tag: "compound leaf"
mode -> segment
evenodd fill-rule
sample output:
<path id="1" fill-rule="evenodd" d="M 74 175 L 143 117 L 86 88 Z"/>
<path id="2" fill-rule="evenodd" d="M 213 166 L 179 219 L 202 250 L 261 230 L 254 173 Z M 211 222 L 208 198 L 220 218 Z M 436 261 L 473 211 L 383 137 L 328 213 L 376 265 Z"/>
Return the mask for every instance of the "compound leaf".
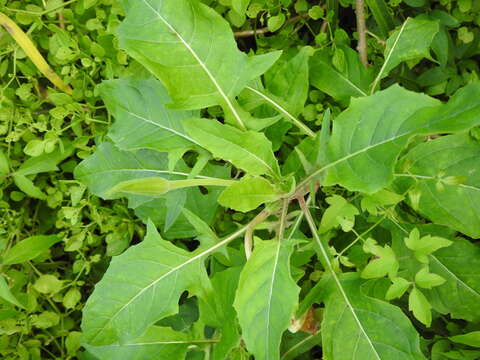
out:
<path id="1" fill-rule="evenodd" d="M 480 321 L 480 310 L 477 305 L 480 301 L 480 282 L 477 275 L 480 271 L 480 249 L 466 239 L 456 238 L 448 247 L 436 246 L 434 253 L 428 252 L 429 271 L 442 277 L 446 282 L 429 290 L 422 288 L 422 293 L 427 297 L 434 310 L 443 314 L 450 313 L 453 318 L 458 318 L 470 321 Z M 419 269 L 424 266 L 415 256 L 414 252 L 407 248 L 404 240 L 409 231 L 402 231 L 395 227 L 388 225 L 392 232 L 393 242 L 393 248 L 400 262 L 401 276 L 413 282 L 415 276 Z M 422 239 L 426 238 L 433 243 L 438 243 L 442 238 L 430 234 L 451 236 L 452 232 L 447 227 L 436 226 L 419 227 L 422 232 Z"/>

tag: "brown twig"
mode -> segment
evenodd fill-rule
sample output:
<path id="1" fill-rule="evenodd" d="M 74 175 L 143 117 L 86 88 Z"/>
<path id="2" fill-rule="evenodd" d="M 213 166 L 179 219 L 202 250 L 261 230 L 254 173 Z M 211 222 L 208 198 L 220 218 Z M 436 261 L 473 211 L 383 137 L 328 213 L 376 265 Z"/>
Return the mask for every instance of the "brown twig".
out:
<path id="1" fill-rule="evenodd" d="M 362 63 L 365 67 L 368 67 L 368 57 L 366 36 L 367 28 L 366 30 L 365 13 L 365 9 L 364 0 L 356 0 L 356 7 L 355 9 L 357 25 L 358 41 L 357 49 L 359 54 L 360 59 Z"/>
<path id="2" fill-rule="evenodd" d="M 267 26 L 259 29 L 238 31 L 234 33 L 235 38 L 249 37 L 261 34 L 269 33 L 270 32 Z M 307 18 L 309 17 L 308 13 L 306 13 L 291 18 L 287 20 L 286 20 L 284 25 L 294 23 L 302 19 Z"/>

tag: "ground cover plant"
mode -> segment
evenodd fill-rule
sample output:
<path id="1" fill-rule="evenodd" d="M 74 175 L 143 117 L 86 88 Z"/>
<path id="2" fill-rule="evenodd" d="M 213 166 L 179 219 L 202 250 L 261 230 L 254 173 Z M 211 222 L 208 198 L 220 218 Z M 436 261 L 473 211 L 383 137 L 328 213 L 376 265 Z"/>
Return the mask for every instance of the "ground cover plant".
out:
<path id="1" fill-rule="evenodd" d="M 480 358 L 480 251 L 479 164 L 480 86 L 478 72 L 480 6 L 473 1 L 404 1 L 168 0 L 82 1 L 41 1 L 28 7 L 22 1 L 5 2 L 1 38 L 7 49 L 0 59 L 5 83 L 1 99 L 5 141 L 1 159 L 4 188 L 0 331 L 0 353 L 7 359 L 79 358 L 86 359 L 471 359 Z M 22 40 L 23 27 L 40 52 L 34 53 Z M 38 71 L 43 72 L 59 89 L 54 91 Z"/>

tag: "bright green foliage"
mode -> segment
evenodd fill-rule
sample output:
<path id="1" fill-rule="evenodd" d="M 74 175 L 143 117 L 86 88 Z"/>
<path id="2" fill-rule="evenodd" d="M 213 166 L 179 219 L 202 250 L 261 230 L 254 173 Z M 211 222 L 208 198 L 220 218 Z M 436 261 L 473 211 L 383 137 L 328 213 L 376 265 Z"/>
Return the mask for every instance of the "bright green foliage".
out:
<path id="1" fill-rule="evenodd" d="M 371 70 L 365 69 L 361 63 L 356 52 L 346 46 L 341 48 L 345 55 L 345 66 L 343 71 L 338 69 L 333 65 L 331 55 L 328 50 L 317 50 L 310 60 L 310 81 L 312 85 L 330 95 L 338 100 L 348 100 L 352 97 L 359 97 L 366 96 L 373 78 L 373 74 Z"/>
<path id="2" fill-rule="evenodd" d="M 287 360 L 336 359 L 478 359 L 478 324 L 480 317 L 478 179 L 478 142 L 480 138 L 480 70 L 478 63 L 480 5 L 470 0 L 365 0 L 366 34 L 362 34 L 359 3 L 352 0 L 327 0 L 321 3 L 304 0 L 32 0 L 0 1 L 1 10 L 25 31 L 55 72 L 74 89 L 71 96 L 52 89 L 5 28 L 4 15 L 0 15 L 0 225 L 0 356 L 1 360 L 82 359 Z M 368 64 L 359 56 L 365 50 Z"/>
<path id="3" fill-rule="evenodd" d="M 265 179 L 261 177 L 244 177 L 238 182 L 230 186 L 221 193 L 218 199 L 218 201 L 222 206 L 244 212 L 252 210 L 263 204 L 277 200 L 281 197 L 281 192 Z"/>
<path id="4" fill-rule="evenodd" d="M 246 343 L 247 349 L 254 355 L 256 359 L 263 360 L 275 358 L 279 358 L 279 350 L 282 333 L 286 330 L 289 325 L 291 317 L 295 311 L 298 300 L 299 288 L 292 279 L 290 269 L 290 258 L 293 248 L 293 243 L 284 239 L 266 242 L 260 241 L 255 244 L 255 248 L 251 257 L 242 271 L 238 287 L 234 305 L 238 314 L 239 322 L 242 328 L 242 335 Z"/>
<path id="5" fill-rule="evenodd" d="M 375 259 L 371 260 L 363 270 L 361 274 L 362 277 L 367 279 L 381 277 L 387 275 L 392 278 L 395 278 L 399 267 L 399 264 L 394 252 L 388 245 L 382 247 L 376 244 L 376 243 L 373 239 L 369 238 L 365 242 L 363 246 L 363 250 L 367 253 L 375 255 Z"/>
<path id="6" fill-rule="evenodd" d="M 215 295 L 215 313 L 216 321 L 213 325 L 218 326 L 221 330 L 221 336 L 219 341 L 214 347 L 212 356 L 214 360 L 221 360 L 225 359 L 232 349 L 238 346 L 241 338 L 238 325 L 237 314 L 233 305 L 241 271 L 241 267 L 233 267 L 221 272 L 217 273 L 211 280 Z"/>
<path id="7" fill-rule="evenodd" d="M 449 339 L 457 343 L 465 344 L 466 345 L 476 347 L 480 347 L 480 331 L 474 331 L 469 333 L 455 336 L 449 337 Z"/>
<path id="8" fill-rule="evenodd" d="M 123 0 L 127 16 L 119 30 L 120 46 L 141 63 L 163 82 L 167 88 L 176 108 L 183 109 L 197 109 L 213 105 L 222 105 L 233 123 L 244 129 L 245 125 L 234 105 L 234 97 L 244 88 L 246 84 L 266 71 L 281 54 L 277 53 L 256 57 L 249 57 L 238 50 L 227 22 L 210 8 L 196 1 L 182 0 L 172 2 L 168 1 L 148 0 L 135 1 Z"/>
<path id="9" fill-rule="evenodd" d="M 424 20 L 418 19 L 407 19 L 402 26 L 389 37 L 386 43 L 385 55 L 385 61 L 380 72 L 379 76 L 386 76 L 394 68 L 402 62 L 407 61 L 418 61 L 425 57 L 430 59 L 430 54 L 429 49 L 434 37 L 439 30 L 439 25 L 437 21 Z"/>
<path id="10" fill-rule="evenodd" d="M 355 221 L 355 215 L 358 215 L 359 213 L 358 209 L 353 205 L 348 203 L 342 196 L 335 195 L 325 200 L 330 205 L 325 211 L 321 221 L 319 229 L 320 233 L 323 233 L 336 227 L 339 226 L 345 231 L 349 231 L 353 228 Z"/>
<path id="11" fill-rule="evenodd" d="M 443 238 L 428 235 L 421 237 L 417 227 L 411 231 L 409 236 L 404 239 L 406 246 L 411 250 L 412 250 L 417 260 L 423 263 L 429 263 L 428 255 L 429 255 L 441 248 L 450 246 L 452 243 L 451 241 Z"/>
<path id="12" fill-rule="evenodd" d="M 386 301 L 387 300 L 391 300 L 397 298 L 399 298 L 407 291 L 411 284 L 409 281 L 400 277 L 397 277 L 392 279 L 392 284 L 389 288 L 385 296 Z"/>
<path id="13" fill-rule="evenodd" d="M 230 162 L 237 167 L 251 175 L 262 175 L 266 174 L 274 178 L 278 179 L 279 171 L 279 167 L 272 150 L 271 144 L 263 134 L 252 131 L 244 132 L 228 125 L 221 124 L 216 121 L 204 119 L 191 119 L 184 121 L 185 129 L 189 135 L 203 147 L 212 153 L 214 157 L 222 159 Z"/>
<path id="14" fill-rule="evenodd" d="M 409 296 L 409 309 L 420 322 L 429 327 L 431 324 L 432 319 L 431 310 L 431 306 L 424 294 L 417 288 L 413 288 Z"/>
<path id="15" fill-rule="evenodd" d="M 1 298 L 20 308 L 24 308 L 24 307 L 12 293 L 7 282 L 3 276 L 0 276 L 0 298 Z"/>
<path id="16" fill-rule="evenodd" d="M 415 276 L 415 284 L 422 288 L 429 289 L 433 287 L 438 286 L 444 284 L 446 280 L 440 276 L 436 274 L 431 273 L 428 271 L 428 267 L 425 267 L 420 270 L 419 270 Z"/>
<path id="17" fill-rule="evenodd" d="M 372 193 L 377 192 L 393 180 L 393 170 L 395 162 L 402 149 L 412 137 L 427 120 L 413 115 L 421 108 L 438 105 L 438 101 L 421 94 L 410 92 L 398 86 L 393 86 L 366 98 L 353 99 L 350 107 L 338 117 L 334 123 L 332 134 L 327 154 L 330 162 L 328 173 L 325 180 L 327 185 L 338 183 L 350 190 L 361 191 Z M 367 175 L 363 169 L 369 170 Z"/>
<path id="18" fill-rule="evenodd" d="M 34 259 L 52 246 L 62 240 L 58 236 L 54 235 L 49 236 L 34 236 L 23 240 L 11 248 L 3 255 L 2 262 L 5 265 L 20 263 L 30 260 Z"/>
<path id="19" fill-rule="evenodd" d="M 398 156 L 411 137 L 418 134 L 433 134 L 466 130 L 480 123 L 480 118 L 474 114 L 477 110 L 477 101 L 473 99 L 473 95 L 480 91 L 478 84 L 474 84 L 458 92 L 447 104 L 438 105 L 437 101 L 424 95 L 407 91 L 397 86 L 393 86 L 370 97 L 353 100 L 351 106 L 338 117 L 334 125 L 328 151 L 330 163 L 324 167 L 329 169 L 326 179 L 326 185 L 338 183 L 350 190 L 361 191 L 371 193 L 378 191 L 393 180 L 393 169 Z M 368 177 L 363 172 L 364 168 L 369 168 Z M 469 106 L 464 106 L 466 101 L 470 101 Z"/>

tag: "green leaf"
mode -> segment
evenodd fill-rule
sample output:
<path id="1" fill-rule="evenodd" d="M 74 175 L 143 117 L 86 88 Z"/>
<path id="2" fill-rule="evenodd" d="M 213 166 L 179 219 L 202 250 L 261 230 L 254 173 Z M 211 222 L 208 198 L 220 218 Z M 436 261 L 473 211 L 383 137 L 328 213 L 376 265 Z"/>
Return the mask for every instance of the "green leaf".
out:
<path id="1" fill-rule="evenodd" d="M 424 119 L 415 118 L 418 125 L 408 121 L 416 111 L 424 107 L 437 105 L 438 101 L 421 94 L 410 92 L 396 85 L 369 97 L 353 99 L 349 108 L 338 116 L 334 122 L 333 129 L 327 152 L 330 163 L 325 166 L 329 168 L 324 181 L 324 185 L 332 185 L 337 183 L 352 191 L 361 191 L 369 193 L 374 193 L 380 190 L 393 180 L 393 170 L 395 162 L 402 149 L 407 143 L 410 137 L 416 133 Z M 368 173 L 364 171 L 368 168 Z"/>
<path id="2" fill-rule="evenodd" d="M 96 285 L 95 290 L 88 300 L 83 310 L 82 329 L 87 344 L 98 346 L 133 340 L 142 335 L 148 327 L 163 318 L 178 312 L 178 302 L 181 295 L 184 291 L 188 291 L 192 295 L 203 297 L 212 290 L 204 265 L 205 258 L 219 248 L 238 236 L 238 232 L 216 244 L 190 253 L 162 239 L 153 224 L 149 221 L 146 239 L 138 245 L 131 247 L 120 256 L 114 257 L 102 280 Z"/>
<path id="3" fill-rule="evenodd" d="M 273 153 L 271 144 L 264 134 L 252 131 L 242 131 L 230 126 L 214 120 L 204 119 L 192 119 L 184 121 L 184 125 L 187 133 L 206 149 L 212 153 L 214 157 L 222 159 L 230 162 L 236 167 L 245 171 L 251 175 L 262 175 L 267 174 L 274 178 L 278 178 L 279 174 L 279 169 L 277 161 Z"/>
<path id="4" fill-rule="evenodd" d="M 257 242 L 252 255 L 248 260 L 241 274 L 234 304 L 242 330 L 242 336 L 248 349 L 258 360 L 279 359 L 279 351 L 282 335 L 289 325 L 291 316 L 293 315 L 298 303 L 299 288 L 292 278 L 290 271 L 290 257 L 293 250 L 293 242 L 282 239 L 282 241 L 274 240 Z"/>
<path id="5" fill-rule="evenodd" d="M 269 17 L 267 22 L 267 26 L 270 32 L 274 32 L 281 28 L 285 22 L 286 18 L 284 14 L 282 13 L 280 13 L 277 15 Z"/>
<path id="6" fill-rule="evenodd" d="M 73 152 L 74 148 L 70 142 L 62 140 L 62 146 L 60 146 L 51 153 L 41 155 L 37 157 L 31 158 L 24 162 L 14 173 L 14 175 L 21 176 L 25 176 L 32 175 L 45 172 L 50 172 L 57 171 L 58 169 L 57 165 L 62 161 L 70 156 Z"/>
<path id="7" fill-rule="evenodd" d="M 415 276 L 415 284 L 422 288 L 429 289 L 444 284 L 446 280 L 440 276 L 436 274 L 432 273 L 429 272 L 428 267 L 424 267 L 420 270 L 419 270 Z"/>
<path id="8" fill-rule="evenodd" d="M 353 50 L 347 47 L 341 47 L 345 55 L 345 67 L 344 71 L 340 71 L 333 65 L 331 56 L 329 50 L 317 50 L 310 60 L 310 81 L 311 85 L 328 94 L 338 101 L 347 101 L 352 97 L 358 97 L 367 96 L 369 87 L 373 79 L 373 75 L 371 70 L 365 68 L 359 59 L 358 54 Z"/>
<path id="9" fill-rule="evenodd" d="M 168 151 L 180 149 L 186 150 L 194 148 L 195 141 L 186 134 L 183 128 L 182 120 L 199 116 L 199 111 L 184 111 L 172 110 L 165 106 L 172 101 L 160 81 L 153 79 L 126 78 L 106 81 L 99 85 L 98 89 L 109 111 L 115 118 L 114 124 L 110 127 L 108 135 L 121 150 L 136 150 L 144 148 L 154 149 L 160 151 Z"/>
<path id="10" fill-rule="evenodd" d="M 326 232 L 338 226 L 341 226 L 342 230 L 347 232 L 353 228 L 355 221 L 355 216 L 359 214 L 358 209 L 353 205 L 349 203 L 342 197 L 338 195 L 334 195 L 326 199 L 326 202 L 330 205 L 325 211 L 322 217 L 319 229 L 319 231 L 321 234 Z"/>
<path id="11" fill-rule="evenodd" d="M 35 185 L 32 180 L 27 177 L 23 175 L 13 175 L 13 180 L 16 186 L 22 191 L 29 196 L 36 199 L 45 200 L 47 199 L 47 195 L 43 192 L 42 192 L 40 188 L 36 186 Z"/>
<path id="12" fill-rule="evenodd" d="M 480 83 L 474 83 L 461 89 L 445 104 L 438 105 L 437 101 L 424 95 L 407 91 L 396 85 L 369 97 L 352 100 L 352 105 L 335 120 L 328 151 L 330 163 L 316 172 L 317 174 L 328 169 L 324 185 L 340 184 L 350 190 L 371 193 L 379 191 L 393 180 L 393 169 L 398 156 L 411 137 L 418 134 L 423 135 L 464 131 L 480 123 L 478 113 L 480 106 Z M 368 174 L 364 170 L 369 169 Z"/>
<path id="13" fill-rule="evenodd" d="M 432 319 L 431 310 L 431 306 L 424 294 L 421 291 L 414 287 L 411 291 L 409 297 L 409 310 L 413 312 L 414 316 L 421 322 L 428 327 L 430 327 Z"/>
<path id="14" fill-rule="evenodd" d="M 271 202 L 277 200 L 282 196 L 282 192 L 264 178 L 260 177 L 244 177 L 244 178 L 225 189 L 220 195 L 218 199 L 219 202 L 222 206 L 243 212 L 247 212 L 252 210 L 264 203 Z"/>
<path id="15" fill-rule="evenodd" d="M 392 283 L 392 284 L 389 288 L 386 294 L 385 299 L 389 301 L 394 299 L 396 298 L 400 298 L 407 291 L 411 284 L 408 280 L 405 279 L 400 277 L 398 277 L 391 279 Z"/>
<path id="16" fill-rule="evenodd" d="M 399 266 L 398 260 L 397 260 L 394 252 L 388 244 L 383 247 L 376 244 L 375 240 L 368 238 L 365 242 L 363 246 L 364 251 L 371 254 L 375 255 L 375 259 L 371 260 L 363 270 L 360 277 L 367 279 L 382 277 L 387 275 L 392 278 L 396 276 Z"/>
<path id="17" fill-rule="evenodd" d="M 35 290 L 42 294 L 46 294 L 51 295 L 58 293 L 62 289 L 63 285 L 63 281 L 59 280 L 56 276 L 49 274 L 45 274 L 40 276 L 35 282 L 33 286 Z"/>
<path id="18" fill-rule="evenodd" d="M 387 5 L 384 0 L 367 0 L 365 1 L 371 12 L 377 24 L 383 38 L 386 38 L 391 30 L 395 27 L 395 20 L 392 15 Z"/>
<path id="19" fill-rule="evenodd" d="M 408 18 L 401 27 L 390 36 L 386 43 L 386 48 L 384 53 L 385 61 L 377 77 L 372 85 L 372 92 L 374 91 L 378 83 L 383 77 L 387 76 L 390 71 L 402 62 L 406 61 L 417 60 L 424 58 L 430 58 L 430 53 L 429 49 L 435 36 L 439 30 L 439 25 L 438 21 L 422 19 L 414 19 Z"/>
<path id="20" fill-rule="evenodd" d="M 192 169 L 188 168 L 180 161 L 175 170 L 168 170 L 168 162 L 167 155 L 146 149 L 133 152 L 128 152 L 119 150 L 110 143 L 106 142 L 100 145 L 95 153 L 78 165 L 75 170 L 75 177 L 89 187 L 94 194 L 105 199 L 112 199 L 120 197 L 120 195 L 111 190 L 123 182 L 126 185 L 133 183 L 125 183 L 131 181 L 136 180 L 148 182 L 150 177 L 160 185 L 171 186 L 170 180 L 183 180 L 188 178 Z M 226 180 L 206 176 L 198 175 L 196 179 L 190 180 L 212 181 L 221 183 Z M 159 179 L 164 179 L 164 183 Z"/>
<path id="21" fill-rule="evenodd" d="M 8 284 L 6 280 L 3 275 L 0 275 L 0 297 L 14 305 L 15 305 L 23 309 L 25 309 L 25 308 L 16 298 L 12 293 Z"/>
<path id="22" fill-rule="evenodd" d="M 152 326 L 140 337 L 132 341 L 128 341 L 124 343 L 118 343 L 102 346 L 92 346 L 84 343 L 84 347 L 92 354 L 99 360 L 133 360 L 156 359 L 164 359 L 181 360 L 185 359 L 188 347 L 196 341 L 190 336 L 184 333 L 175 331 L 167 327 Z"/>
<path id="23" fill-rule="evenodd" d="M 308 84 L 309 74 L 309 59 L 313 50 L 311 47 L 302 47 L 295 56 L 284 60 L 283 57 L 265 73 L 264 77 L 267 90 L 272 94 L 282 99 L 286 109 L 294 116 L 298 116 L 302 112 L 308 97 L 308 92 L 309 88 Z"/>
<path id="24" fill-rule="evenodd" d="M 453 242 L 449 240 L 444 238 L 428 235 L 420 237 L 419 231 L 416 227 L 415 229 L 413 229 L 408 237 L 404 239 L 406 246 L 410 249 L 414 251 L 414 255 L 420 262 L 424 263 L 428 263 L 428 259 L 427 255 L 431 254 L 439 249 L 450 246 Z"/>
<path id="25" fill-rule="evenodd" d="M 308 63 L 312 50 L 310 47 L 303 47 L 296 55 L 289 59 L 279 61 L 264 75 L 267 90 L 262 91 L 261 86 L 254 86 L 257 84 L 250 84 L 242 94 L 245 99 L 246 92 L 250 92 L 256 96 L 259 100 L 268 104 L 282 114 L 286 120 L 291 122 L 303 132 L 312 137 L 316 137 L 315 133 L 299 120 L 297 116 L 302 112 L 308 96 L 308 90 L 309 68 Z"/>
<path id="26" fill-rule="evenodd" d="M 292 360 L 299 359 L 301 354 L 305 353 L 311 349 L 315 346 L 321 345 L 321 332 L 319 331 L 314 334 L 310 334 L 300 331 L 296 333 L 286 333 L 283 340 L 282 345 L 282 349 L 281 360 Z"/>
<path id="27" fill-rule="evenodd" d="M 52 246 L 62 240 L 61 238 L 55 235 L 40 235 L 38 236 L 33 236 L 23 240 L 14 245 L 13 247 L 9 248 L 3 256 L 2 263 L 5 265 L 17 264 L 34 259 Z"/>
<path id="28" fill-rule="evenodd" d="M 480 237 L 480 209 L 477 205 L 480 201 L 480 167 L 476 160 L 480 155 L 480 144 L 465 134 L 461 134 L 442 137 L 417 146 L 411 150 L 404 159 L 401 174 L 397 174 L 398 181 L 410 180 L 401 187 L 414 186 L 418 196 L 415 209 L 422 215 L 439 224 L 443 224 L 474 238 Z M 462 179 L 456 182 L 455 179 Z"/>
<path id="29" fill-rule="evenodd" d="M 345 275 L 341 277 L 337 286 L 331 284 L 331 292 L 326 301 L 324 319 L 322 324 L 323 352 L 324 359 L 329 360 L 357 359 L 398 360 L 425 359 L 420 349 L 419 342 L 419 336 L 408 319 L 399 308 L 388 303 L 362 294 L 360 289 L 362 282 L 355 274 Z"/>
<path id="30" fill-rule="evenodd" d="M 221 105 L 232 122 L 244 129 L 245 125 L 235 107 L 234 98 L 249 82 L 264 73 L 278 58 L 280 53 L 276 52 L 259 56 L 250 57 L 239 51 L 228 22 L 212 9 L 198 1 L 184 0 L 169 2 L 154 0 L 123 0 L 126 18 L 120 26 L 118 32 L 120 46 L 161 80 L 166 87 L 177 109 L 199 109 L 214 105 Z"/>
<path id="31" fill-rule="evenodd" d="M 464 334 L 449 337 L 450 340 L 454 342 L 474 347 L 480 347 L 480 331 L 475 331 Z"/>
<path id="32" fill-rule="evenodd" d="M 398 203 L 404 199 L 404 196 L 395 193 L 384 189 L 370 195 L 367 194 L 362 197 L 361 204 L 362 210 L 367 210 L 371 214 L 375 216 L 378 214 L 378 210 L 383 207 L 388 206 L 394 205 Z"/>
<path id="33" fill-rule="evenodd" d="M 218 318 L 221 335 L 219 343 L 214 344 L 212 356 L 213 360 L 223 360 L 228 358 L 228 355 L 233 348 L 239 345 L 241 339 L 238 325 L 237 314 L 233 305 L 240 275 L 241 267 L 233 267 L 217 273 L 211 279 L 215 294 L 216 314 Z"/>
<path id="34" fill-rule="evenodd" d="M 232 0 L 232 7 L 238 14 L 242 15 L 246 13 L 249 3 L 250 5 L 250 0 Z"/>

